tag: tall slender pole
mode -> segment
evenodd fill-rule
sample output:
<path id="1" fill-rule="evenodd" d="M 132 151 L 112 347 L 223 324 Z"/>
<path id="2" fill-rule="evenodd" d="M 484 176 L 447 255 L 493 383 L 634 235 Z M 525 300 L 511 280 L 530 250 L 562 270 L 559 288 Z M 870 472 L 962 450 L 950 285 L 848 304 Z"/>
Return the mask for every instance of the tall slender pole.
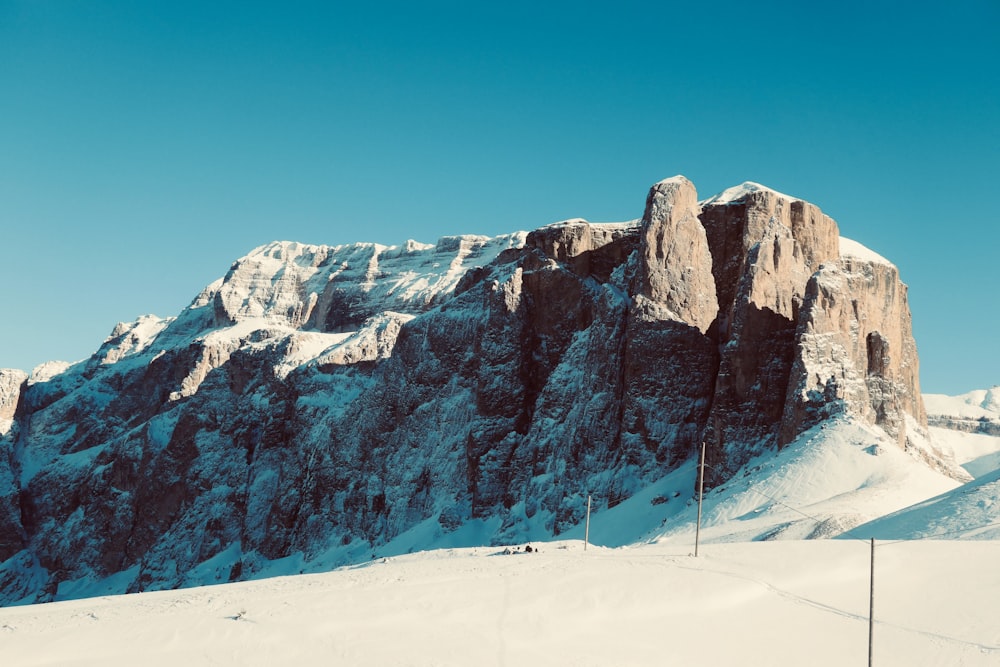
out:
<path id="1" fill-rule="evenodd" d="M 587 550 L 589 539 L 589 527 L 590 523 L 591 503 L 591 497 L 592 496 L 588 495 L 587 502 L 586 516 L 585 527 L 585 535 L 584 550 Z"/>
<path id="2" fill-rule="evenodd" d="M 699 473 L 698 496 L 698 506 L 696 530 L 696 537 L 694 555 L 696 558 L 698 556 L 700 536 L 700 529 L 702 517 L 702 506 L 704 483 L 704 473 L 706 446 L 703 439 L 701 450 Z"/>
<path id="3" fill-rule="evenodd" d="M 874 619 L 874 601 L 875 547 L 875 538 L 871 538 L 870 578 L 870 598 L 869 621 L 868 663 L 868 667 L 873 667 L 873 641 Z"/>

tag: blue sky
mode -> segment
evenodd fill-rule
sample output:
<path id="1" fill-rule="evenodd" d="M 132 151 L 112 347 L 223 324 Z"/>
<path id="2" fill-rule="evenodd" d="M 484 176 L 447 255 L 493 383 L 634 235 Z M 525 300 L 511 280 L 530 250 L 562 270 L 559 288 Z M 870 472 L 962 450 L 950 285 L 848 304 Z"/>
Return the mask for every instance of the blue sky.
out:
<path id="1" fill-rule="evenodd" d="M 426 241 L 457 233 L 499 234 L 576 216 L 604 222 L 639 217 L 650 184 L 681 172 L 693 181 L 702 198 L 749 179 L 811 201 L 838 220 L 842 232 L 894 261 L 909 285 L 924 391 L 956 393 L 1000 383 L 997 179 L 1000 162 L 1000 2 L 985 0 L 933 3 L 617 3 L 59 2 L 0 0 L 0 367 L 30 368 L 44 360 L 86 358 L 118 323 L 148 313 L 173 316 L 238 257 L 274 239 L 319 243 Z"/>

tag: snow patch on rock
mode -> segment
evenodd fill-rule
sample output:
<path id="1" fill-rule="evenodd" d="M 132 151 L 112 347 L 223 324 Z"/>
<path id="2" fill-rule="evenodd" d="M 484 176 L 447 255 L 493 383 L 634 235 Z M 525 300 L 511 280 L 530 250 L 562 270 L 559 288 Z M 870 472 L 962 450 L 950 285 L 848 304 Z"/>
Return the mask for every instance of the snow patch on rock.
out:
<path id="1" fill-rule="evenodd" d="M 890 261 L 860 243 L 841 236 L 839 239 L 840 249 L 840 256 L 843 258 L 853 258 L 874 263 L 893 265 Z"/>
<path id="2" fill-rule="evenodd" d="M 753 193 L 764 192 L 770 193 L 782 199 L 794 201 L 799 201 L 799 198 L 790 196 L 758 183 L 750 181 L 747 181 L 736 186 L 731 187 L 719 193 L 700 202 L 701 206 L 718 205 L 726 205 L 738 202 L 744 199 Z"/>

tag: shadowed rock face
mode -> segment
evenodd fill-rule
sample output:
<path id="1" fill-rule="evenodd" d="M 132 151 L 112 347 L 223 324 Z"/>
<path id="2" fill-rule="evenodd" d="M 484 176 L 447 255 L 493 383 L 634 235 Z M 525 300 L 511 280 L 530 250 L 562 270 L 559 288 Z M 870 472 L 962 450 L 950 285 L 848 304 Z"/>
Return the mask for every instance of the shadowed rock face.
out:
<path id="1" fill-rule="evenodd" d="M 775 443 L 782 420 L 795 351 L 797 322 L 808 278 L 824 262 L 838 258 L 838 231 L 836 223 L 814 206 L 749 182 L 706 201 L 701 216 L 712 252 L 713 270 L 719 296 L 719 318 L 715 327 L 721 350 L 720 366 L 706 435 L 714 472 L 708 476 L 712 485 L 721 481 L 749 459 Z M 797 424 L 790 426 L 790 432 L 801 432 Z"/>
<path id="2" fill-rule="evenodd" d="M 691 457 L 707 440 L 711 483 L 719 483 L 757 453 L 785 444 L 818 421 L 842 413 L 882 426 L 905 446 L 907 424 L 925 425 L 905 291 L 892 264 L 861 251 L 840 255 L 837 225 L 812 205 L 748 183 L 699 203 L 693 184 L 678 176 L 652 186 L 641 219 L 616 225 L 573 220 L 500 238 L 448 237 L 435 244 L 324 246 L 272 243 L 240 259 L 175 319 L 146 318 L 118 327 L 90 360 L 33 375 L 0 370 L 0 602 L 68 597 L 79 583 L 115 575 L 115 590 L 146 590 L 252 577 L 273 560 L 291 556 L 333 564 L 362 558 L 415 526 L 428 544 L 474 519 L 483 519 L 495 542 L 558 534 L 580 522 L 588 494 L 599 509 L 621 502 Z"/>
<path id="3" fill-rule="evenodd" d="M 608 224 L 592 224 L 578 219 L 552 224 L 527 234 L 526 247 L 538 249 L 545 256 L 561 263 L 565 268 L 582 277 L 591 277 L 602 283 L 608 282 L 614 269 L 622 264 L 638 246 L 639 226 L 634 223 Z"/>
<path id="4" fill-rule="evenodd" d="M 7 560 L 22 550 L 25 544 L 25 536 L 21 525 L 20 512 L 19 484 L 13 473 L 16 455 L 13 447 L 19 432 L 14 418 L 28 377 L 27 373 L 17 370 L 0 369 L 0 562 Z"/>

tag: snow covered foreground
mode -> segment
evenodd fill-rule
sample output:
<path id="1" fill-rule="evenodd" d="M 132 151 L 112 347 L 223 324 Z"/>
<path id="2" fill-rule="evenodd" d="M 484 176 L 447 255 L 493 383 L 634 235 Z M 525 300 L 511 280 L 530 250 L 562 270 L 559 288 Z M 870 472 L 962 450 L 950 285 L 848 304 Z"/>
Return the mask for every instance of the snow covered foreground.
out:
<path id="1" fill-rule="evenodd" d="M 870 537 L 875 535 L 875 665 L 1000 665 L 1000 484 L 994 471 L 974 471 L 1000 449 L 1000 441 L 935 430 L 934 445 L 945 458 L 965 466 L 977 479 L 965 484 L 945 476 L 884 440 L 879 431 L 842 420 L 814 429 L 782 452 L 761 457 L 727 484 L 708 493 L 698 558 L 693 556 L 695 504 L 691 502 L 692 463 L 616 507 L 593 515 L 590 536 L 594 544 L 584 550 L 582 525 L 555 542 L 532 542 L 539 552 L 504 554 L 501 547 L 440 548 L 407 554 L 421 540 L 406 534 L 368 562 L 323 573 L 278 577 L 250 582 L 0 609 L 0 665 L 430 665 L 846 665 L 867 663 Z M 852 526 L 857 539 L 800 539 L 833 535 Z M 887 525 L 868 519 L 890 514 Z"/>
<path id="2" fill-rule="evenodd" d="M 443 550 L 389 558 L 324 574 L 303 575 L 202 588 L 70 601 L 0 610 L 0 662 L 5 665 L 193 666 L 198 665 L 716 665 L 835 666 L 867 664 L 870 544 L 858 539 L 705 544 L 696 559 L 688 546 L 660 544 L 608 550 L 574 541 L 543 543 L 539 553 L 504 555 L 498 547 Z M 886 543 L 876 548 L 875 665 L 1000 665 L 1000 541 L 952 542 L 918 541 Z"/>

